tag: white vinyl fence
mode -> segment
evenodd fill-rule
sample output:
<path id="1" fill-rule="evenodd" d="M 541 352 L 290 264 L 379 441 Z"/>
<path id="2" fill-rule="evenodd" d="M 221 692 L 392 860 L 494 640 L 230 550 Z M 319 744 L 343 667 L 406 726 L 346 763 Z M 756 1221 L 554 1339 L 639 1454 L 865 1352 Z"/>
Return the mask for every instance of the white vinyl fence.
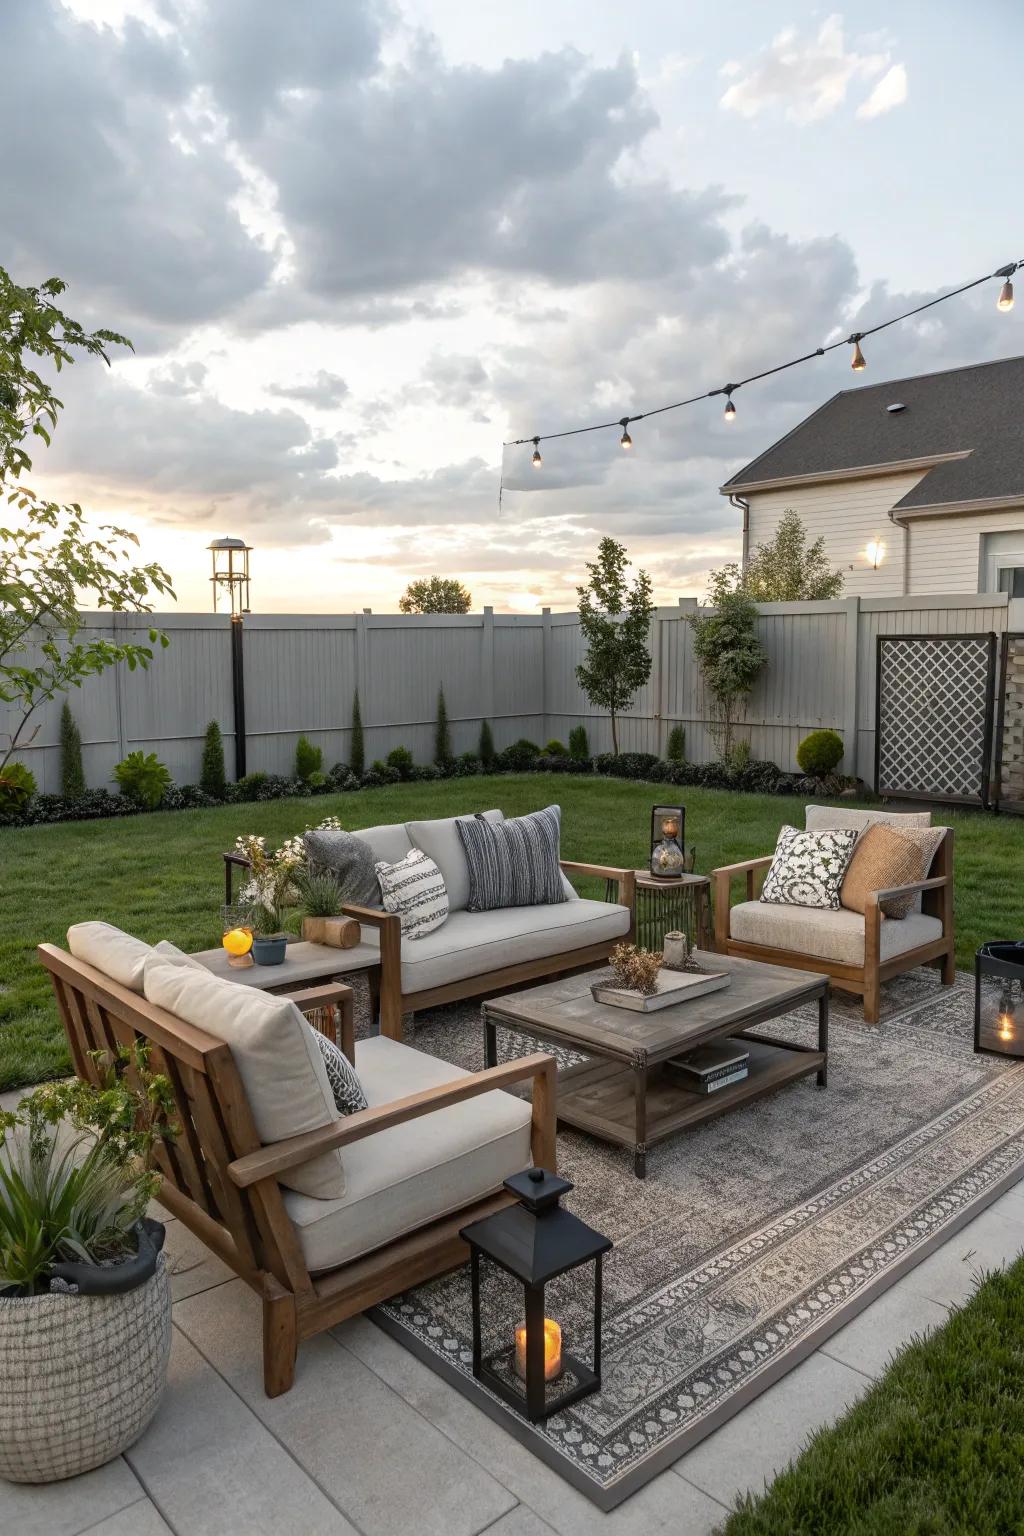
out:
<path id="1" fill-rule="evenodd" d="M 368 763 L 402 744 L 421 762 L 431 761 L 438 690 L 444 688 L 455 752 L 476 749 L 481 721 L 490 720 L 498 749 L 524 735 L 542 745 L 553 736 L 565 741 L 572 726 L 585 724 L 593 752 L 611 750 L 609 721 L 589 707 L 575 680 L 583 646 L 576 613 L 505 615 L 486 610 L 473 615 L 250 615 L 244 621 L 245 764 L 248 771 L 292 772 L 296 740 L 302 732 L 323 748 L 325 767 L 348 758 L 354 690 L 359 689 Z M 812 728 L 829 727 L 841 733 L 847 748 L 843 768 L 871 782 L 874 774 L 876 644 L 878 635 L 998 633 L 1024 627 L 1011 619 L 1005 594 L 863 599 L 761 605 L 760 629 L 769 661 L 746 707 L 741 734 L 749 737 L 754 756 L 794 770 L 797 744 Z M 109 670 L 72 693 L 70 702 L 82 735 L 84 765 L 89 786 L 108 785 L 115 763 L 134 748 L 157 752 L 178 784 L 198 781 L 205 725 L 216 718 L 224 733 L 229 776 L 233 766 L 234 719 L 231 624 L 226 615 L 95 615 L 86 620 L 91 631 L 144 641 L 151 624 L 167 631 L 171 641 L 146 671 Z M 688 758 L 703 762 L 716 756 L 701 676 L 693 657 L 688 617 L 697 601 L 682 598 L 676 608 L 659 608 L 651 626 L 652 677 L 618 727 L 620 749 L 663 753 L 673 724 L 684 725 Z M 47 793 L 60 790 L 59 700 L 37 712 L 38 731 L 18 752 Z M 5 741 L 18 719 L 0 705 L 0 739 Z"/>

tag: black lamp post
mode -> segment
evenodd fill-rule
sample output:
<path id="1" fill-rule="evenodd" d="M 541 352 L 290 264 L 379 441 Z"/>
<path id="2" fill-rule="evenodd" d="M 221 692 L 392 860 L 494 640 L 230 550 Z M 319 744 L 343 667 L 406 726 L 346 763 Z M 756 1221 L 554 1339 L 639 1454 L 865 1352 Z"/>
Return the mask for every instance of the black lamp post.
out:
<path id="1" fill-rule="evenodd" d="M 601 1372 L 602 1256 L 613 1247 L 611 1241 L 559 1206 L 560 1197 L 573 1187 L 570 1182 L 536 1167 L 505 1180 L 505 1186 L 520 1202 L 463 1229 L 460 1234 L 470 1247 L 473 1318 L 473 1375 L 534 1424 L 600 1388 Z M 593 1270 L 592 1332 L 585 1324 L 590 1305 L 584 1306 L 583 1267 Z M 553 1308 L 545 1298 L 549 1286 L 558 1291 L 562 1305 Z M 516 1294 L 522 1287 L 522 1309 L 505 1294 L 510 1281 Z M 585 1333 L 591 1332 L 589 1364 L 582 1356 Z M 484 1328 L 493 1336 L 493 1348 L 484 1349 Z M 484 1281 L 493 1292 L 485 1304 Z M 561 1317 L 547 1316 L 549 1310 L 561 1311 Z"/>
<path id="2" fill-rule="evenodd" d="M 975 1050 L 1015 1058 L 1024 1057 L 1024 942 L 990 942 L 977 949 L 975 967 Z"/>
<path id="3" fill-rule="evenodd" d="M 222 591 L 227 594 L 231 618 L 231 657 L 235 760 L 235 778 L 242 778 L 246 773 L 246 746 L 243 615 L 250 612 L 250 585 L 249 558 L 252 548 L 241 538 L 225 536 L 211 542 L 208 547 L 212 560 L 211 578 L 214 613 L 218 611 L 218 596 Z"/>

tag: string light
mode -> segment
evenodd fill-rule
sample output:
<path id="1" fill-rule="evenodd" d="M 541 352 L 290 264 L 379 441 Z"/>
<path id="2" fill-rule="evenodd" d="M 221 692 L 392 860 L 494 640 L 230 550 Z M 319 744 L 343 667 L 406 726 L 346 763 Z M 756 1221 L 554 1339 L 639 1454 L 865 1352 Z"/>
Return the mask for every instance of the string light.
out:
<path id="1" fill-rule="evenodd" d="M 532 463 L 535 469 L 541 467 L 542 459 L 539 446 L 541 442 L 607 430 L 617 425 L 621 426 L 620 446 L 627 451 L 633 444 L 628 428 L 631 423 L 686 407 L 719 395 L 726 395 L 725 420 L 731 422 L 736 418 L 736 408 L 731 394 L 741 386 L 759 381 L 822 356 L 841 346 L 853 345 L 852 369 L 860 373 L 867 365 L 860 344 L 862 340 L 997 278 L 1003 279 L 996 306 L 1003 312 L 1013 308 L 1013 288 L 1011 278 L 1024 264 L 1024 260 L 1017 260 L 876 325 L 825 345 L 818 346 L 806 353 L 725 386 L 704 390 L 690 397 L 618 420 L 507 441 L 505 447 L 533 444 Z"/>

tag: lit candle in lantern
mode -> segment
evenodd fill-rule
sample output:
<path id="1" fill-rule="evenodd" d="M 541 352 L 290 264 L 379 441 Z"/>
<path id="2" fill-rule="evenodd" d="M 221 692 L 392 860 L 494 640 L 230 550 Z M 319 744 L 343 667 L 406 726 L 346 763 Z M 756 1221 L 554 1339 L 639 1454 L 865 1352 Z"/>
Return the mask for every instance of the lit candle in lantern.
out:
<path id="1" fill-rule="evenodd" d="M 1004 1012 L 1000 1014 L 998 1021 L 998 1035 L 1001 1040 L 1007 1042 L 1012 1041 L 1014 1037 L 1012 1017 L 1009 1013 Z"/>
<path id="2" fill-rule="evenodd" d="M 552 1382 L 560 1376 L 562 1368 L 561 1329 L 558 1323 L 545 1317 L 543 1326 L 544 1330 L 544 1378 L 546 1382 Z M 526 1326 L 515 1329 L 515 1361 L 517 1374 L 525 1381 L 527 1372 L 526 1358 L 527 1340 Z"/>

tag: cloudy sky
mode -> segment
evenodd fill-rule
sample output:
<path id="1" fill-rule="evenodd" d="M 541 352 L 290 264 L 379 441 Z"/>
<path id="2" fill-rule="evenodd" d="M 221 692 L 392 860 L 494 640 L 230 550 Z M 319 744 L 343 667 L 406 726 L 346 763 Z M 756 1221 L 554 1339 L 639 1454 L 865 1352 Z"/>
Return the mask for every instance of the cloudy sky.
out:
<path id="1" fill-rule="evenodd" d="M 839 12 L 802 3 L 552 0 L 157 0 L 1 0 L 1 260 L 22 283 L 62 275 L 71 314 L 130 334 L 137 350 L 109 370 L 87 361 L 61 381 L 67 412 L 35 487 L 131 525 L 171 571 L 183 607 L 209 605 L 205 543 L 221 533 L 244 534 L 255 547 L 253 607 L 281 611 L 393 610 L 408 579 L 433 572 L 460 575 L 481 603 L 514 610 L 570 606 L 582 566 L 603 533 L 613 532 L 652 573 L 660 601 L 702 591 L 708 568 L 737 553 L 737 516 L 716 490 L 729 473 L 853 378 L 845 351 L 739 393 L 732 426 L 713 401 L 637 425 L 628 457 L 612 432 L 547 444 L 541 472 L 505 441 L 644 410 L 750 374 L 1024 255 L 1015 115 L 1024 13 L 1015 0 L 860 1 Z M 1023 352 L 1022 310 L 997 314 L 994 285 L 865 345 L 869 381 Z"/>

